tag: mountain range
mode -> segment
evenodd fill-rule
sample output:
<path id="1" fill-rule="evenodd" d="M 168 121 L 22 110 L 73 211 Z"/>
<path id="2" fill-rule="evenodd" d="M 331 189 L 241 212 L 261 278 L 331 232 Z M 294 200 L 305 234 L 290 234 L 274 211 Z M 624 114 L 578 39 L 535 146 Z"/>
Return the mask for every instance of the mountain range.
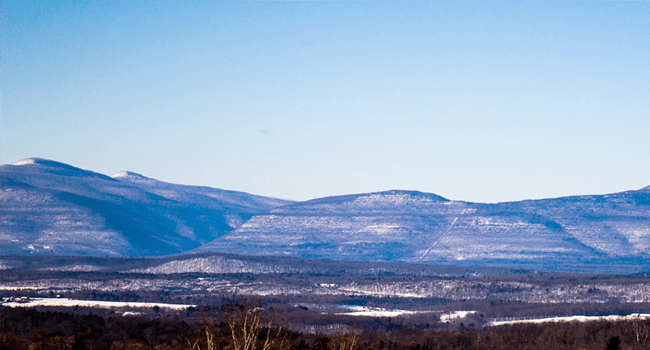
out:
<path id="1" fill-rule="evenodd" d="M 467 265 L 496 265 L 552 268 L 556 265 L 644 264 L 650 256 L 650 187 L 639 190 L 603 195 L 581 196 L 491 204 L 454 201 L 431 194 L 412 191 L 392 191 L 325 198 L 290 204 L 273 209 L 269 213 L 257 215 L 232 232 L 199 248 L 200 251 L 215 251 L 254 255 L 271 255 L 309 258 Z"/>
<path id="2" fill-rule="evenodd" d="M 50 160 L 30 158 L 11 165 L 0 166 L 0 250 L 3 255 L 43 254 L 62 255 L 113 256 L 159 256 L 179 253 L 198 247 L 231 231 L 256 214 L 268 212 L 272 208 L 290 203 L 289 201 L 205 187 L 176 185 L 154 180 L 131 172 L 121 172 L 111 177 Z"/>
<path id="3" fill-rule="evenodd" d="M 551 269 L 555 266 L 602 266 L 614 264 L 645 266 L 650 259 L 650 188 L 603 195 L 590 195 L 500 203 L 476 203 L 446 199 L 435 194 L 399 190 L 321 198 L 303 202 L 295 202 L 212 188 L 170 184 L 128 172 L 119 173 L 111 177 L 50 160 L 31 158 L 14 164 L 0 166 L 0 249 L 3 255 L 41 254 L 81 256 L 161 256 L 189 252 L 221 252 L 248 255 L 262 255 L 343 260 L 400 262 L 434 264 L 519 266 Z"/>

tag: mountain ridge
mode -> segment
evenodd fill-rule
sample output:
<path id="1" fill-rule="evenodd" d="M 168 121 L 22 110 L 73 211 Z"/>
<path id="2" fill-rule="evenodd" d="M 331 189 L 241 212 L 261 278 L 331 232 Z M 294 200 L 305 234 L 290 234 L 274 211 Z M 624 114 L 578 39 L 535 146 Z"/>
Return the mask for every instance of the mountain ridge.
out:
<path id="1" fill-rule="evenodd" d="M 28 169 L 34 169 L 38 167 L 47 169 L 49 173 L 60 175 L 84 177 L 95 177 L 110 181 L 113 180 L 112 178 L 96 172 L 75 167 L 64 163 L 37 157 L 30 158 L 27 158 L 13 164 L 14 167 L 20 167 Z"/>
<path id="2" fill-rule="evenodd" d="M 147 181 L 143 184 L 133 181 L 121 180 L 61 163 L 40 158 L 29 158 L 12 165 L 0 165 L 0 250 L 5 254 L 15 255 L 32 254 L 110 256 L 156 256 L 180 253 L 195 248 L 224 234 L 254 215 L 291 202 L 252 195 L 241 192 L 169 184 L 144 177 Z M 196 195 L 196 191 L 214 193 L 219 195 Z M 156 191 L 157 186 L 163 187 L 166 191 Z"/>
<path id="3" fill-rule="evenodd" d="M 300 202 L 273 209 L 270 213 L 257 215 L 234 231 L 195 250 L 253 255 L 268 255 L 347 260 L 486 265 L 497 263 L 539 267 L 550 264 L 589 264 L 600 260 L 613 262 L 622 259 L 650 259 L 650 193 L 644 189 L 601 195 L 588 195 L 496 203 L 478 203 L 450 200 L 422 200 L 423 194 L 416 191 L 391 191 L 349 196 L 332 197 L 325 200 Z M 368 198 L 379 205 L 367 206 Z"/>

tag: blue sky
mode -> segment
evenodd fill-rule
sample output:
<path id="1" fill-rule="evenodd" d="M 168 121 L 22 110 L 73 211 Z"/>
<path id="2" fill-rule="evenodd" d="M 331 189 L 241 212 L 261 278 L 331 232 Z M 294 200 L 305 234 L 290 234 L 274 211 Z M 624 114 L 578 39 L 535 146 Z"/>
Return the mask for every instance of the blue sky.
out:
<path id="1" fill-rule="evenodd" d="M 2 1 L 0 162 L 6 164 L 30 157 L 48 158 L 110 175 L 126 169 L 168 182 L 210 186 L 296 200 L 393 189 L 409 189 L 435 193 L 451 199 L 491 202 L 622 191 L 650 186 L 650 1 L 335 1 L 273 2 L 243 1 Z"/>

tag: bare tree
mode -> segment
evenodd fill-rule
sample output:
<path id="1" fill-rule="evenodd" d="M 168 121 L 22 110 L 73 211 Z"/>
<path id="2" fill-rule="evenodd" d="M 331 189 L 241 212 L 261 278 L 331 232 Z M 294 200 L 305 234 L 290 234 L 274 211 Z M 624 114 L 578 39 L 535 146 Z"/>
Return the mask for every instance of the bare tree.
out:
<path id="1" fill-rule="evenodd" d="M 255 302 L 243 300 L 236 305 L 229 305 L 223 308 L 231 332 L 231 336 L 234 350 L 259 350 L 284 349 L 286 337 L 286 333 L 284 329 L 281 325 L 276 325 L 273 315 L 266 311 L 259 302 Z"/>
<path id="2" fill-rule="evenodd" d="M 330 350 L 354 350 L 358 344 L 359 340 L 359 333 L 355 330 L 339 330 L 339 331 L 331 335 L 329 346 L 328 346 Z"/>
<path id="3" fill-rule="evenodd" d="M 201 321 L 200 323 L 206 336 L 206 340 L 207 350 L 216 350 L 216 345 L 214 329 L 215 327 L 214 322 L 212 318 L 206 315 L 201 317 Z M 188 339 L 188 345 L 192 345 L 190 349 L 195 350 L 193 349 L 200 350 L 200 348 L 197 342 L 191 344 Z"/>
<path id="4" fill-rule="evenodd" d="M 644 345 L 648 343 L 648 339 L 650 335 L 650 330 L 648 327 L 646 322 L 642 322 L 638 320 L 632 322 L 634 332 L 636 337 L 636 342 L 640 345 Z"/>
<path id="5" fill-rule="evenodd" d="M 199 341 L 199 339 L 197 339 L 193 342 L 187 337 L 184 338 L 186 339 L 188 346 L 188 350 L 200 350 Z"/>

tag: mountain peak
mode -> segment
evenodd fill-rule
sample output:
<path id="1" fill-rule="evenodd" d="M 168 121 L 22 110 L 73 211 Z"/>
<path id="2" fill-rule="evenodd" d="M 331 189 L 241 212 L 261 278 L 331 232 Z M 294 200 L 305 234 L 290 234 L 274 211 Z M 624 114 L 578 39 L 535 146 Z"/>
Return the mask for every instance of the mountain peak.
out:
<path id="1" fill-rule="evenodd" d="M 393 189 L 395 190 L 390 190 L 386 191 L 370 193 L 369 195 L 373 195 L 396 196 L 394 195 L 402 196 L 406 196 L 425 197 L 437 200 L 438 201 L 449 201 L 448 199 L 432 193 L 427 193 L 419 191 L 411 190 L 399 190 Z"/>
<path id="2" fill-rule="evenodd" d="M 78 177 L 86 177 L 101 178 L 106 180 L 115 181 L 115 180 L 105 175 L 91 171 L 79 168 L 63 163 L 51 160 L 35 157 L 24 159 L 13 164 L 18 169 L 25 169 L 19 171 L 34 172 L 32 171 L 47 173 L 56 175 L 60 175 Z"/>
<path id="3" fill-rule="evenodd" d="M 390 190 L 386 191 L 358 194 L 347 195 L 319 198 L 303 202 L 307 204 L 338 203 L 345 202 L 366 202 L 370 205 L 370 202 L 382 202 L 386 203 L 390 202 L 419 201 L 442 202 L 448 202 L 449 200 L 440 196 L 430 193 L 425 193 L 417 191 L 401 190 Z"/>
<path id="4" fill-rule="evenodd" d="M 73 168 L 73 167 L 66 164 L 46 159 L 36 157 L 32 157 L 30 158 L 24 159 L 17 162 L 13 164 L 14 166 L 35 165 L 39 165 L 51 167 L 56 167 L 63 168 L 61 167 Z"/>

